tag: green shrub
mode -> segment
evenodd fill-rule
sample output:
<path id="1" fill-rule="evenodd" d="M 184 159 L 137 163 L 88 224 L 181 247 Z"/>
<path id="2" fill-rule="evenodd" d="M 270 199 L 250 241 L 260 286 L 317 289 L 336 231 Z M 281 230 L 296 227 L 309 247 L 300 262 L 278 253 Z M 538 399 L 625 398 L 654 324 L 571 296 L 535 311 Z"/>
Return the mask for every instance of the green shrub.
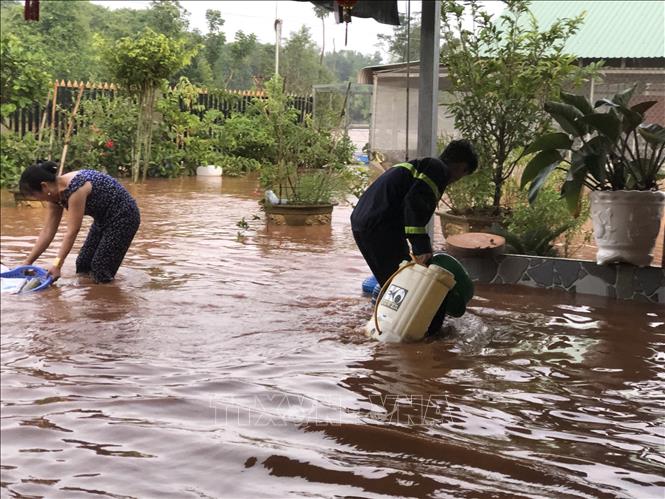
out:
<path id="1" fill-rule="evenodd" d="M 225 120 L 218 138 L 216 140 L 215 144 L 219 150 L 231 156 L 239 156 L 254 159 L 260 161 L 264 161 L 268 159 L 269 153 L 274 146 L 275 138 L 268 133 L 268 129 L 259 117 L 255 114 L 235 114 Z"/>
<path id="2" fill-rule="evenodd" d="M 505 229 L 495 228 L 494 232 L 505 237 L 509 251 L 520 254 L 544 256 L 560 256 L 555 244 L 559 239 L 563 244 L 563 256 L 569 256 L 576 241 L 589 239 L 589 234 L 583 234 L 583 226 L 589 215 L 589 203 L 585 200 L 579 217 L 575 218 L 569 212 L 566 201 L 561 196 L 555 185 L 554 179 L 543 187 L 538 198 L 533 204 L 529 205 L 526 193 L 517 189 L 515 180 L 511 179 L 507 185 L 507 192 L 514 192 L 516 197 L 512 210 Z"/>
<path id="3" fill-rule="evenodd" d="M 135 148 L 135 141 L 138 107 L 133 98 L 119 95 L 112 98 L 104 96 L 82 101 L 80 114 L 76 117 L 77 132 L 72 138 L 68 169 L 97 169 L 108 173 L 114 176 L 120 176 L 128 174 L 131 168 L 132 152 Z"/>
<path id="4" fill-rule="evenodd" d="M 253 171 L 258 171 L 262 164 L 256 159 L 239 156 L 223 155 L 217 155 L 215 160 L 211 164 L 222 167 L 224 176 L 235 177 L 246 174 Z"/>
<path id="5" fill-rule="evenodd" d="M 48 157 L 48 143 L 44 141 L 39 142 L 32 133 L 28 133 L 22 138 L 18 135 L 12 132 L 7 131 L 0 134 L 0 187 L 4 188 L 13 189 L 17 187 L 20 176 L 24 169 L 39 159 L 44 159 Z"/>

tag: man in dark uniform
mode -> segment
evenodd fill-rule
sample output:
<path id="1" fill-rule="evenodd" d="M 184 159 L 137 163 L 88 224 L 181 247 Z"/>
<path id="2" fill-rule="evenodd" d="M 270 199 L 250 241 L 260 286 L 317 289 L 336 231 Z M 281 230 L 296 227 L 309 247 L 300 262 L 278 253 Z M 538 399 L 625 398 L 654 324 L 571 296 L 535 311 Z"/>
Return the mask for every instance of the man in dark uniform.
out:
<path id="1" fill-rule="evenodd" d="M 356 243 L 372 272 L 382 287 L 403 260 L 411 260 L 408 241 L 415 261 L 425 266 L 432 256 L 432 246 L 426 227 L 433 214 L 446 186 L 475 171 L 478 164 L 477 155 L 472 145 L 467 140 L 456 140 L 449 143 L 438 159 L 429 157 L 395 165 L 376 179 L 362 195 L 351 215 L 351 225 Z M 444 318 L 443 306 L 430 326 L 428 333 L 435 332 L 440 328 Z"/>

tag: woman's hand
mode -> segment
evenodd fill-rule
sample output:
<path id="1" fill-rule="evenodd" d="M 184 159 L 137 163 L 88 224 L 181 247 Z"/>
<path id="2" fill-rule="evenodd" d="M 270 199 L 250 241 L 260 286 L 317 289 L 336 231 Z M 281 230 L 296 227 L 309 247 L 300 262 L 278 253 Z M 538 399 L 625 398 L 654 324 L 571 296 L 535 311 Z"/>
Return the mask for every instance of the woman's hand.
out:
<path id="1" fill-rule="evenodd" d="M 60 278 L 61 274 L 61 270 L 58 266 L 52 265 L 48 270 L 48 274 L 53 277 L 53 281 L 55 282 L 56 281 Z"/>

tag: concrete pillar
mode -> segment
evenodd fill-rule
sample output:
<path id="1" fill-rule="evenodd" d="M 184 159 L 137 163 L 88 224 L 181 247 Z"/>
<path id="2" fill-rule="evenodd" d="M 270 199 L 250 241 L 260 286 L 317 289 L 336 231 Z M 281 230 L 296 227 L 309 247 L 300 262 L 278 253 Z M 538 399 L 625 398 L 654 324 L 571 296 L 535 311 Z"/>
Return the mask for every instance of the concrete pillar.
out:
<path id="1" fill-rule="evenodd" d="M 418 134 L 417 153 L 419 158 L 436 155 L 437 123 L 438 117 L 439 65 L 440 0 L 430 0 L 422 2 L 422 16 L 421 33 L 418 108 Z"/>
<path id="2" fill-rule="evenodd" d="M 417 158 L 437 156 L 436 146 L 437 136 L 439 79 L 439 67 L 440 45 L 439 37 L 440 29 L 440 0 L 428 0 L 422 2 L 420 60 L 418 106 L 418 131 Z M 434 229 L 434 217 L 429 222 L 427 228 L 431 240 L 433 241 Z"/>

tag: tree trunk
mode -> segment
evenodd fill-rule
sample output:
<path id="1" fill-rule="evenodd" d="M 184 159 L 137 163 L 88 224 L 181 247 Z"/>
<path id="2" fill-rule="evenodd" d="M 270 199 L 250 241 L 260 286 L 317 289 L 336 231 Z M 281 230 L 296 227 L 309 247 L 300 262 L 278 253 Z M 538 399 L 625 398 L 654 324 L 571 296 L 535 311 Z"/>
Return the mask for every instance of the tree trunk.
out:
<path id="1" fill-rule="evenodd" d="M 322 28 L 323 32 L 322 39 L 322 45 L 320 59 L 320 65 L 323 65 L 324 54 L 325 48 L 325 21 L 323 17 L 322 19 Z"/>
<path id="2" fill-rule="evenodd" d="M 151 150 L 154 115 L 155 88 L 153 87 L 149 89 L 147 106 L 146 119 L 145 144 L 145 151 L 143 159 L 142 183 L 146 180 L 151 157 Z"/>
<path id="3" fill-rule="evenodd" d="M 141 92 L 139 95 L 139 100 L 138 104 L 139 108 L 135 147 L 136 153 L 133 159 L 132 168 L 132 182 L 136 184 L 139 180 L 140 170 L 140 165 L 143 146 L 144 110 L 145 92 Z"/>

